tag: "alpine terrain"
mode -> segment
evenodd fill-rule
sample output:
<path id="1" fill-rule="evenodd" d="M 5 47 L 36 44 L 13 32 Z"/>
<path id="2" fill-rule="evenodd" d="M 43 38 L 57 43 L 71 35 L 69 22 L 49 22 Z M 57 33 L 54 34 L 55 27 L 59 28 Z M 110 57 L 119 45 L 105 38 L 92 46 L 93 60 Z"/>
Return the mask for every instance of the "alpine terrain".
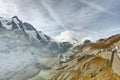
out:
<path id="1" fill-rule="evenodd" d="M 59 43 L 55 42 L 54 39 L 53 39 L 40 31 L 37 31 L 31 24 L 24 22 L 20 21 L 17 16 L 15 16 L 11 18 L 6 18 L 0 17 L 0 80 L 26 80 L 30 78 L 35 76 L 35 75 L 39 74 L 40 70 L 45 69 L 43 68 L 48 68 L 47 64 L 43 64 L 44 59 L 47 59 L 57 57 L 58 54 L 62 54 L 66 52 L 72 45 L 71 44 L 67 42 L 63 42 Z"/>
<path id="2" fill-rule="evenodd" d="M 68 57 L 64 58 L 63 57 L 58 59 L 58 61 L 52 68 L 50 73 L 49 80 L 120 80 L 120 48 L 119 50 L 120 44 L 120 34 L 119 34 L 112 36 L 108 38 L 102 39 L 97 40 L 99 41 L 94 42 L 94 43 L 89 40 L 85 40 L 82 44 L 77 45 L 73 47 L 72 47 L 71 51 L 73 55 L 72 57 L 66 58 Z M 63 59 L 67 59 L 68 60 L 63 60 Z"/>

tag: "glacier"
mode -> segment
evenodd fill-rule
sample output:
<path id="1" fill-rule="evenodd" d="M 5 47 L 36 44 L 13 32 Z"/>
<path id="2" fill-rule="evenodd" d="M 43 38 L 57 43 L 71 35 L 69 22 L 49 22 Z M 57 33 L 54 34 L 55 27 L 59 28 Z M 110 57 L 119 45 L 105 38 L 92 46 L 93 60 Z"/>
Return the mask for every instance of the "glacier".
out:
<path id="1" fill-rule="evenodd" d="M 47 64 L 42 64 L 42 62 L 41 62 L 43 58 L 48 58 L 57 57 L 58 54 L 63 54 L 68 51 L 72 44 L 71 44 L 67 42 L 63 42 L 59 43 L 57 42 L 53 39 L 42 32 L 41 31 L 37 31 L 31 24 L 24 22 L 20 21 L 17 16 L 15 16 L 11 18 L 6 18 L 0 17 L 0 80 L 26 80 L 38 74 L 42 68 L 45 68 L 42 66 L 47 66 Z"/>

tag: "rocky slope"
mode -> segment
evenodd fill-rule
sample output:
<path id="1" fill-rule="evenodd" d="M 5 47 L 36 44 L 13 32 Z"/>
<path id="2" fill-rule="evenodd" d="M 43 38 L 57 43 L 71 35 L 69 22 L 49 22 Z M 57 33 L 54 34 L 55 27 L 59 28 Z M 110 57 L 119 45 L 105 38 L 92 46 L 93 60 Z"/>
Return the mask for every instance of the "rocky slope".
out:
<path id="1" fill-rule="evenodd" d="M 120 68 L 119 70 L 120 64 L 119 52 L 116 52 L 114 57 L 113 59 L 112 66 L 110 66 L 111 56 L 112 54 L 110 50 L 109 49 L 114 45 L 119 46 L 120 48 L 120 34 L 117 35 L 115 35 L 108 38 L 99 40 L 95 43 L 93 43 L 87 40 L 83 44 L 73 47 L 71 51 L 73 52 L 74 56 L 73 58 L 69 59 L 70 60 L 66 62 L 56 63 L 52 69 L 49 78 L 49 80 L 120 80 Z"/>

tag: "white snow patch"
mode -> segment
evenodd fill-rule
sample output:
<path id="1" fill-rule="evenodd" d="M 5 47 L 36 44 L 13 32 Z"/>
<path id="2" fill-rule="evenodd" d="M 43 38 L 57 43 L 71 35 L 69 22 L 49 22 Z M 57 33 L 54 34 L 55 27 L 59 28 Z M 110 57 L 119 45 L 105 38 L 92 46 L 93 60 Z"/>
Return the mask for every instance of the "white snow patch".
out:
<path id="1" fill-rule="evenodd" d="M 12 23 L 12 19 L 4 18 L 0 18 L 0 20 L 3 26 L 4 27 L 8 30 L 10 30 L 12 28 L 12 24 L 9 23 Z"/>
<path id="2" fill-rule="evenodd" d="M 13 18 L 13 20 L 16 24 L 19 29 L 20 29 L 19 23 L 21 23 L 15 18 Z"/>

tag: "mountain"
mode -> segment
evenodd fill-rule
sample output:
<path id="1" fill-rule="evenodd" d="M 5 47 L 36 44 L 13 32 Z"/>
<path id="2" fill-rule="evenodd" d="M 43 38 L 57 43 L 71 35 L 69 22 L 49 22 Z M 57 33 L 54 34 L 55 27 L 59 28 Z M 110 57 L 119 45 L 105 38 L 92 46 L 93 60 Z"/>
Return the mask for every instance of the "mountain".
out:
<path id="1" fill-rule="evenodd" d="M 9 19 L 4 18 L 0 18 L 0 28 L 3 30 L 10 30 L 15 31 L 19 33 L 19 32 L 24 33 L 24 34 L 27 38 L 31 39 L 34 38 L 32 39 L 39 41 L 37 42 L 41 41 L 46 44 L 47 44 L 50 39 L 50 37 L 49 37 L 43 33 L 39 31 L 39 33 L 31 24 L 24 22 L 20 21 L 17 16 L 15 16 Z"/>
<path id="2" fill-rule="evenodd" d="M 20 78 L 21 77 L 23 77 L 23 79 L 28 79 L 30 75 L 33 75 L 40 71 L 39 67 L 40 68 L 44 68 L 41 66 L 46 66 L 47 68 L 47 64 L 42 64 L 42 62 L 41 62 L 43 58 L 50 58 L 57 57 L 58 54 L 62 54 L 66 52 L 72 46 L 70 43 L 66 42 L 58 43 L 56 42 L 51 38 L 42 32 L 41 31 L 37 31 L 31 24 L 24 22 L 23 22 L 16 16 L 15 16 L 11 18 L 6 18 L 0 17 L 0 80 L 16 80 Z M 33 73 L 29 74 L 31 69 L 35 70 L 36 72 L 33 71 Z M 34 63 L 39 63 L 39 65 L 35 66 L 37 65 Z M 22 76 L 18 74 L 23 74 L 23 76 Z M 30 69 L 27 69 L 27 65 L 28 67 Z M 29 76 L 24 76 L 24 75 L 28 75 Z M 17 77 L 12 77 L 15 76 Z"/>
<path id="3" fill-rule="evenodd" d="M 63 57 L 58 59 L 57 61 L 58 61 L 53 67 L 50 74 L 49 80 L 120 80 L 120 68 L 119 70 L 120 64 L 120 34 L 116 34 L 118 35 L 114 35 L 107 38 L 98 40 L 94 43 L 89 40 L 83 41 L 85 42 L 79 45 L 75 45 L 77 46 L 72 47 L 71 51 L 73 55 L 73 57 Z M 67 59 L 67 61 L 60 61 L 63 59 Z M 117 46 L 119 48 L 116 48 Z M 116 49 L 116 52 L 115 50 Z"/>

